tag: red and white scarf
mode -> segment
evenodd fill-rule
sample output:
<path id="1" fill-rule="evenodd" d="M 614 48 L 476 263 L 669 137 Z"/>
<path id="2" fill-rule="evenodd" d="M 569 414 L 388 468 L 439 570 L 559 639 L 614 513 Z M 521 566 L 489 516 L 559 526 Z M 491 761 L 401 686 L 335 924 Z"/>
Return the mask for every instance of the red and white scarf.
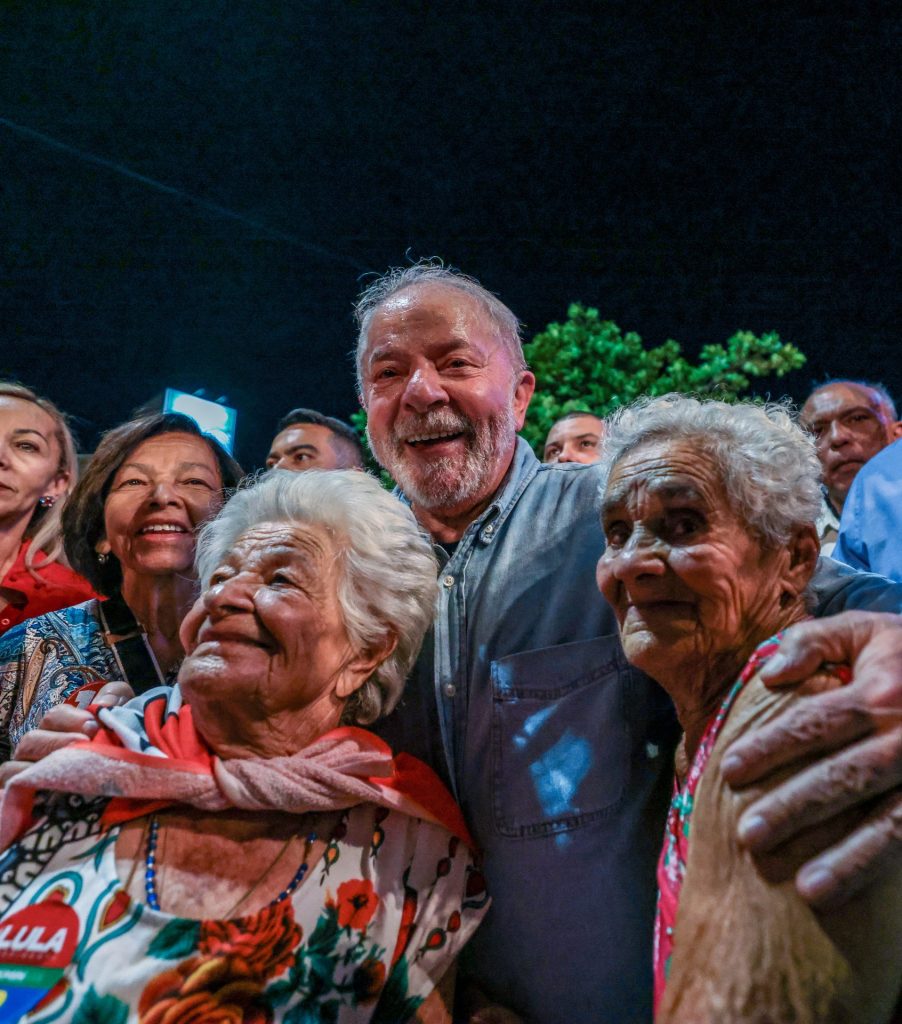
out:
<path id="1" fill-rule="evenodd" d="M 291 756 L 271 758 L 220 759 L 209 748 L 194 727 L 190 706 L 183 704 L 178 686 L 156 688 L 118 708 L 100 708 L 96 714 L 102 727 L 93 738 L 66 746 L 26 769 L 8 783 L 0 798 L 0 849 L 4 849 L 30 826 L 35 792 L 42 790 L 70 792 L 90 797 L 110 797 L 104 818 L 109 824 L 125 821 L 177 803 L 210 812 L 228 809 L 270 810 L 294 814 L 342 809 L 368 802 L 442 825 L 473 848 L 473 843 L 456 802 L 432 770 L 418 759 L 406 754 L 393 755 L 387 744 L 366 729 L 340 726 Z"/>

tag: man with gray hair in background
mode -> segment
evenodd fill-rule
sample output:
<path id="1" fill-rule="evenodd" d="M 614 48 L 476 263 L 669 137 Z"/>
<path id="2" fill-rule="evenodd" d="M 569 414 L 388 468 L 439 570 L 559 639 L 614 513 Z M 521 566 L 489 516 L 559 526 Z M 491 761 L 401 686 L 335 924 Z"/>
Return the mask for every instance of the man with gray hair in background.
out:
<path id="1" fill-rule="evenodd" d="M 595 566 L 605 544 L 596 509 L 597 471 L 540 463 L 518 434 L 536 382 L 526 366 L 514 313 L 472 279 L 430 262 L 390 272 L 370 286 L 358 300 L 358 378 L 371 447 L 433 539 L 442 559 L 436 619 L 398 708 L 381 731 L 394 747 L 424 758 L 451 784 L 484 857 L 493 908 L 463 957 L 462 975 L 473 997 L 466 1010 L 472 1022 L 646 1022 L 651 1020 L 651 937 L 655 895 L 654 873 L 668 801 L 677 728 L 672 708 L 658 686 L 626 665 L 612 612 L 595 589 Z M 805 752 L 836 751 L 833 762 L 852 756 L 870 781 L 849 794 L 826 759 L 753 805 L 740 823 L 740 838 L 750 848 L 764 848 L 855 803 L 887 793 L 896 806 L 902 766 L 902 722 L 889 726 L 894 755 L 888 768 L 885 714 L 881 747 L 874 746 L 881 701 L 902 702 L 902 667 L 902 625 L 896 617 L 842 617 L 827 631 L 808 623 L 785 640 L 789 674 L 812 670 L 822 659 L 852 660 L 863 669 L 851 701 L 866 726 L 848 729 L 849 708 L 824 709 L 825 695 L 810 698 L 791 722 L 777 721 L 749 747 L 731 750 L 733 777 L 745 783 Z M 899 832 L 871 824 L 853 849 L 841 845 L 803 868 L 796 884 L 812 902 L 843 889 L 860 867 L 898 854 Z M 826 564 L 815 587 L 821 613 L 854 606 L 897 612 L 902 605 L 902 589 Z M 868 657 L 879 647 L 880 671 L 868 673 Z"/>
<path id="2" fill-rule="evenodd" d="M 810 393 L 801 410 L 800 421 L 814 436 L 818 457 L 822 465 L 824 500 L 822 512 L 817 524 L 822 543 L 822 553 L 831 555 L 836 541 L 846 497 L 859 469 L 902 433 L 902 424 L 898 423 L 895 405 L 883 385 L 837 378 L 820 384 Z"/>

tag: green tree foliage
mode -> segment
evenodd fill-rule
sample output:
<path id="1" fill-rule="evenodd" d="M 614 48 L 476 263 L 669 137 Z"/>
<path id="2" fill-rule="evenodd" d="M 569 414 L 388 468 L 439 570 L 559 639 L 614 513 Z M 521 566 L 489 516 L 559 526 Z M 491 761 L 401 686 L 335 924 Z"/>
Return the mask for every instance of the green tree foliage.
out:
<path id="1" fill-rule="evenodd" d="M 704 345 L 695 364 L 686 359 L 678 342 L 669 339 L 656 348 L 647 348 L 636 332 L 623 332 L 614 322 L 600 319 L 598 310 L 575 302 L 569 308 L 566 322 L 551 324 L 525 346 L 526 357 L 537 379 L 536 392 L 529 409 L 522 434 L 541 457 L 544 440 L 554 422 L 569 411 L 588 410 L 601 416 L 641 396 L 681 392 L 731 401 L 746 393 L 753 377 L 781 376 L 804 365 L 805 357 L 794 345 L 782 342 L 778 334 L 771 331 L 758 336 L 748 331 L 738 331 L 723 344 Z"/>

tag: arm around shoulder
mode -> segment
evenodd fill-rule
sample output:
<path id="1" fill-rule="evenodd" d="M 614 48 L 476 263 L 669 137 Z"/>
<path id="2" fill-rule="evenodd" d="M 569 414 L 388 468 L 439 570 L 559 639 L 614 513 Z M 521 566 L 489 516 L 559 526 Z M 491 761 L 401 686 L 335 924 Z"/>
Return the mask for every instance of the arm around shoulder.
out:
<path id="1" fill-rule="evenodd" d="M 744 808 L 781 780 L 779 774 L 764 785 L 734 792 L 723 781 L 719 765 L 729 742 L 771 720 L 796 696 L 791 693 L 772 693 L 755 677 L 738 698 L 705 771 L 692 814 L 692 838 L 675 931 L 671 969 L 657 1024 L 712 1024 L 726 1020 L 802 1024 L 817 1024 L 822 1021 L 876 1024 L 890 1019 L 902 982 L 898 951 L 902 946 L 902 866 L 835 911 L 817 913 L 797 893 L 792 877 L 780 882 L 766 881 L 750 854 L 736 840 L 736 825 Z"/>

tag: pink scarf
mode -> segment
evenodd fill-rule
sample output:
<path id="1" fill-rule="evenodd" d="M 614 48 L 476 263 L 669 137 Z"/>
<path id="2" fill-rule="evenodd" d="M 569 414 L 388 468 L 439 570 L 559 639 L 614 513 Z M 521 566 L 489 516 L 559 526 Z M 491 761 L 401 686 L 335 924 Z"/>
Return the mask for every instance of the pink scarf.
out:
<path id="1" fill-rule="evenodd" d="M 394 757 L 389 747 L 373 733 L 357 727 L 338 727 L 289 757 L 220 760 L 204 743 L 177 688 L 157 688 L 119 708 L 102 708 L 97 714 L 103 728 L 89 741 L 78 741 L 47 756 L 10 780 L 0 796 L 0 850 L 16 840 L 31 823 L 34 794 L 41 789 L 112 798 L 103 818 L 109 823 L 122 822 L 172 804 L 186 804 L 208 812 L 233 808 L 277 811 L 294 814 L 341 809 L 368 802 L 442 825 L 472 847 L 472 841 L 456 803 L 436 775 L 424 763 L 404 753 Z"/>

